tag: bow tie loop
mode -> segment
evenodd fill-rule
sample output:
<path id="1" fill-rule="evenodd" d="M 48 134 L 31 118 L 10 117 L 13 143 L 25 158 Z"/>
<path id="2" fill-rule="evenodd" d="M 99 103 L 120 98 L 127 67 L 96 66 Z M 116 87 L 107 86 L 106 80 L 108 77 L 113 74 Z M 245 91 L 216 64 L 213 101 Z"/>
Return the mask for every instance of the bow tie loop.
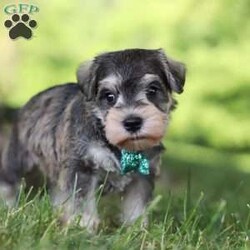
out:
<path id="1" fill-rule="evenodd" d="M 141 173 L 143 175 L 148 175 L 150 174 L 149 167 L 149 160 L 141 153 L 135 152 L 131 152 L 126 150 L 122 150 L 121 153 L 122 154 L 121 159 L 121 172 L 123 175 L 131 171 L 133 171 Z"/>

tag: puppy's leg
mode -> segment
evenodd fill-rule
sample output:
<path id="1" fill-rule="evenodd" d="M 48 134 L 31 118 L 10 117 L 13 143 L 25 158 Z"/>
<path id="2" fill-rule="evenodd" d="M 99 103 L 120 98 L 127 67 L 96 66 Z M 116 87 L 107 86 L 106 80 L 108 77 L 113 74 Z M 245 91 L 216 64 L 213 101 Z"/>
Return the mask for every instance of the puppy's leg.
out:
<path id="1" fill-rule="evenodd" d="M 85 227 L 91 232 L 96 231 L 98 228 L 100 221 L 98 214 L 96 200 L 96 188 L 98 183 L 98 179 L 97 176 L 92 176 L 90 181 L 89 179 L 89 185 L 88 190 L 86 193 L 85 198 L 80 192 L 78 199 L 79 206 L 78 206 L 82 211 L 82 217 L 80 223 L 81 227 Z M 86 178 L 82 178 L 81 181 L 82 181 Z"/>
<path id="2" fill-rule="evenodd" d="M 87 228 L 89 232 L 94 231 L 98 228 L 99 220 L 95 196 L 95 193 L 98 181 L 101 177 L 105 177 L 105 172 L 110 172 L 115 173 L 120 171 L 119 167 L 119 163 L 115 156 L 111 152 L 111 151 L 98 142 L 89 142 L 84 138 L 78 138 L 72 147 L 73 151 L 68 154 L 71 158 L 64 161 L 63 166 L 61 166 L 59 181 L 57 187 L 59 187 L 54 195 L 55 199 L 55 204 L 63 204 L 64 215 L 63 218 L 64 222 L 68 223 L 77 215 L 82 215 L 80 225 Z M 62 200 L 67 200 L 66 202 L 62 202 Z"/>
<path id="3" fill-rule="evenodd" d="M 138 218 L 143 215 L 145 215 L 145 217 L 143 221 L 143 224 L 147 224 L 147 218 L 145 214 L 147 205 L 151 199 L 152 198 L 153 184 L 152 178 L 149 176 L 145 176 L 137 175 L 125 190 L 122 202 L 122 221 L 126 224 L 131 224 Z"/>
<path id="4" fill-rule="evenodd" d="M 80 225 L 86 228 L 91 233 L 96 231 L 98 227 L 100 221 L 98 215 L 95 194 L 97 184 L 98 180 L 96 175 L 93 173 L 85 173 L 81 171 L 78 171 L 71 175 L 67 170 L 61 172 L 59 183 L 57 190 L 54 190 L 54 204 L 58 206 L 58 205 L 62 205 L 63 211 L 63 215 L 62 217 L 63 223 L 67 224 L 71 222 L 77 215 L 81 215 Z"/>
<path id="5" fill-rule="evenodd" d="M 9 141 L 3 152 L 2 157 L 2 166 L 0 176 L 0 198 L 4 200 L 8 206 L 13 206 L 15 201 L 17 189 L 18 189 L 20 183 L 22 171 L 22 168 L 20 160 L 20 147 L 19 142 L 17 136 L 17 129 L 14 127 Z"/>

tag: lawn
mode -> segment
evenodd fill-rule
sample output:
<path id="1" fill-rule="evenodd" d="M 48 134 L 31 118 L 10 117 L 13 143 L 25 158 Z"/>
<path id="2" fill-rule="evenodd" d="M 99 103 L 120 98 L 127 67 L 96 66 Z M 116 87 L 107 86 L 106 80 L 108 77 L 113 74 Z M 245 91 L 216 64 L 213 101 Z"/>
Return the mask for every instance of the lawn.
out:
<path id="1" fill-rule="evenodd" d="M 97 234 L 91 236 L 83 229 L 79 227 L 76 221 L 67 227 L 60 226 L 57 222 L 58 214 L 53 210 L 47 195 L 35 195 L 33 199 L 28 199 L 28 194 L 21 193 L 17 201 L 17 207 L 9 210 L 2 204 L 1 208 L 0 229 L 0 249 L 246 249 L 250 249 L 249 234 L 250 215 L 249 194 L 250 175 L 243 170 L 242 165 L 249 156 L 245 155 L 240 156 L 216 151 L 205 148 L 171 142 L 165 142 L 169 149 L 163 158 L 163 165 L 161 175 L 157 183 L 154 199 L 148 210 L 150 220 L 149 227 L 142 229 L 139 221 L 134 225 L 128 228 L 117 223 L 117 216 L 111 216 L 118 210 L 114 197 L 106 197 L 99 205 L 103 221 Z M 198 157 L 189 157 L 189 150 L 197 153 Z M 234 168 L 237 161 L 239 168 Z"/>

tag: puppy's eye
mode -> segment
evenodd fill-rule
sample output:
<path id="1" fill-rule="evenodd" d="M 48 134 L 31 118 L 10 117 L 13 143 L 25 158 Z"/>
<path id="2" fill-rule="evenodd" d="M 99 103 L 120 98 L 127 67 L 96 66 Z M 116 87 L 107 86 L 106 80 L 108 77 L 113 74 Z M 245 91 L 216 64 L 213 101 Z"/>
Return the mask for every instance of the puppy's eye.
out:
<path id="1" fill-rule="evenodd" d="M 158 90 L 155 86 L 151 86 L 151 88 L 150 86 L 147 92 L 147 93 L 151 95 L 155 95 Z"/>
<path id="2" fill-rule="evenodd" d="M 108 104 L 112 105 L 115 104 L 116 100 L 116 95 L 110 92 L 106 92 L 105 94 L 105 98 L 108 103 Z"/>
<path id="3" fill-rule="evenodd" d="M 147 93 L 148 95 L 153 96 L 157 94 L 157 93 L 160 89 L 160 83 L 156 81 L 155 81 L 151 83 L 150 82 L 149 88 L 148 86 Z"/>

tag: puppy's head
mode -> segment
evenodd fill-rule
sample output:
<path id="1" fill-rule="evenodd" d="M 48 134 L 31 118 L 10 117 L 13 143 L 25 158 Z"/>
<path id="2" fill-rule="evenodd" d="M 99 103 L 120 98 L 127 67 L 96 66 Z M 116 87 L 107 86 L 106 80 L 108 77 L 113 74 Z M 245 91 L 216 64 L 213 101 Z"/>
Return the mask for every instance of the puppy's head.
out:
<path id="1" fill-rule="evenodd" d="M 96 114 L 103 124 L 107 140 L 112 144 L 128 150 L 144 150 L 158 144 L 164 135 L 170 112 L 173 102 L 172 92 L 182 93 L 185 80 L 185 69 L 184 65 L 167 57 L 162 49 L 156 50 L 130 49 L 128 50 L 113 52 L 102 54 L 94 58 L 94 60 L 84 64 L 80 67 L 77 73 L 78 81 L 84 94 L 86 95 L 88 100 L 94 103 Z"/>

